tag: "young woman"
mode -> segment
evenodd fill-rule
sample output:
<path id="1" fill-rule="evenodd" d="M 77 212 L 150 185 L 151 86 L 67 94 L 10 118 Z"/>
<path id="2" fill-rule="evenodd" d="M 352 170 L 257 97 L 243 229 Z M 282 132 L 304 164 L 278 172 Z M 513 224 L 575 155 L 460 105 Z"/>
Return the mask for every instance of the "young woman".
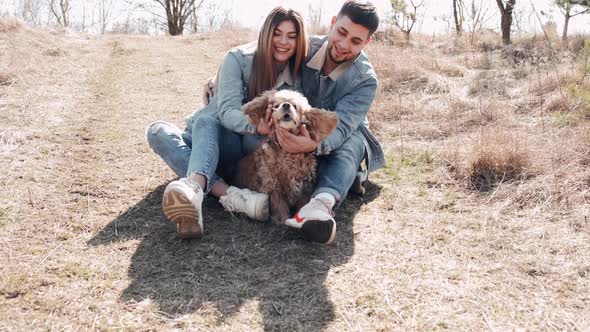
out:
<path id="1" fill-rule="evenodd" d="M 268 220 L 268 195 L 230 186 L 219 176 L 231 172 L 231 168 L 254 146 L 255 136 L 268 134 L 271 129 L 270 113 L 261 123 L 250 124 L 246 116 L 241 113 L 240 106 L 268 89 L 299 89 L 299 69 L 306 57 L 307 43 L 301 13 L 278 6 L 268 15 L 260 32 L 257 43 L 252 43 L 234 48 L 227 53 L 218 74 L 216 91 L 207 105 L 187 118 L 187 126 L 184 132 L 170 123 L 158 120 L 147 128 L 147 139 L 150 146 L 174 171 L 181 178 L 168 184 L 164 192 L 162 204 L 164 213 L 177 227 L 177 233 L 180 238 L 197 238 L 203 235 L 203 218 L 201 206 L 204 195 L 209 194 L 219 198 L 225 209 L 231 212 L 241 212 L 256 220 Z"/>

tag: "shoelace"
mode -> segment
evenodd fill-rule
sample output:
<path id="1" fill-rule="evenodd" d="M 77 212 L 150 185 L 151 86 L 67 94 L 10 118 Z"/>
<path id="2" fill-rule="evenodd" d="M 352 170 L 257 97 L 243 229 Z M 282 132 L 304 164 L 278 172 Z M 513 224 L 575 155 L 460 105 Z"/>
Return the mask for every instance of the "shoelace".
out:
<path id="1" fill-rule="evenodd" d="M 200 192 L 198 191 L 203 191 L 203 190 L 199 184 L 199 183 L 192 181 L 187 178 L 184 178 L 184 182 L 196 193 Z"/>
<path id="2" fill-rule="evenodd" d="M 226 209 L 231 212 L 235 211 L 236 209 L 240 210 L 233 204 L 237 202 L 236 201 L 235 199 L 230 199 L 230 197 L 234 197 L 239 198 L 240 201 L 241 199 L 242 204 L 246 204 L 247 200 L 247 198 L 240 192 L 234 191 L 227 193 L 228 198 L 224 199 Z"/>
<path id="3" fill-rule="evenodd" d="M 323 207 L 327 210 L 332 217 L 335 217 L 335 213 L 333 211 L 329 206 L 329 205 L 320 199 L 316 198 L 314 198 L 313 201 L 316 202 L 320 202 Z M 317 204 L 314 205 L 318 205 L 318 209 L 319 207 L 319 205 Z"/>

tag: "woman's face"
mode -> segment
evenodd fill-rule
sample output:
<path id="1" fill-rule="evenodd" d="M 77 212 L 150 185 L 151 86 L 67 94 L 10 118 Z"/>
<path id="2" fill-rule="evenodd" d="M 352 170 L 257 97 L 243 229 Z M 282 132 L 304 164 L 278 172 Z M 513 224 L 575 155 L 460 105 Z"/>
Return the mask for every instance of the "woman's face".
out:
<path id="1" fill-rule="evenodd" d="M 283 64 L 287 62 L 295 53 L 297 45 L 297 33 L 295 25 L 292 21 L 288 20 L 284 20 L 274 29 L 273 34 L 271 46 L 272 48 L 272 53 L 275 63 L 279 64 Z"/>

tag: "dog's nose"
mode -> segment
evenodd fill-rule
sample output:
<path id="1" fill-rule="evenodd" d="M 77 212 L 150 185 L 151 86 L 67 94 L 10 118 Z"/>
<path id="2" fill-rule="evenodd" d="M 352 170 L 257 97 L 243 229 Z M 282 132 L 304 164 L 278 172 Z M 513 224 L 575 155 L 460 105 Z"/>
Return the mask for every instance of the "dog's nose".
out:
<path id="1" fill-rule="evenodd" d="M 283 110 L 287 111 L 288 110 L 290 109 L 290 104 L 286 103 L 283 103 L 282 106 Z"/>

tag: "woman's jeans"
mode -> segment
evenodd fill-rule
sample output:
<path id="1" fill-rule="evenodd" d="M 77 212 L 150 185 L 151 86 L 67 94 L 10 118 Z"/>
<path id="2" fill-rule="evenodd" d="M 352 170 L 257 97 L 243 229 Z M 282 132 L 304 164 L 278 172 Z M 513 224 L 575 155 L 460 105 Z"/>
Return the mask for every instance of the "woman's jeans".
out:
<path id="1" fill-rule="evenodd" d="M 219 174 L 223 168 L 225 174 L 232 172 L 231 167 L 235 167 L 240 159 L 245 156 L 242 146 L 242 135 L 233 132 L 222 126 L 218 119 L 208 116 L 200 116 L 193 123 L 193 127 L 182 132 L 177 126 L 163 121 L 154 122 L 148 128 L 146 134 L 148 142 L 153 151 L 160 156 L 173 171 L 180 177 L 185 177 L 193 173 L 199 173 L 207 178 L 207 186 L 204 190 L 207 194 L 221 178 Z"/>
<path id="2" fill-rule="evenodd" d="M 200 116 L 194 121 L 192 130 L 187 129 L 183 132 L 175 125 L 162 121 L 158 121 L 151 124 L 147 131 L 147 139 L 150 146 L 180 178 L 193 173 L 197 173 L 205 176 L 207 180 L 206 194 L 220 179 L 219 173 L 232 174 L 240 159 L 254 150 L 260 137 L 235 133 L 222 126 L 218 119 L 208 116 Z M 340 147 L 333 151 L 330 155 L 318 157 L 318 181 L 313 196 L 322 192 L 331 193 L 339 203 L 346 197 L 347 193 L 355 179 L 360 164 L 365 155 L 365 145 L 361 134 L 357 131 Z"/>

